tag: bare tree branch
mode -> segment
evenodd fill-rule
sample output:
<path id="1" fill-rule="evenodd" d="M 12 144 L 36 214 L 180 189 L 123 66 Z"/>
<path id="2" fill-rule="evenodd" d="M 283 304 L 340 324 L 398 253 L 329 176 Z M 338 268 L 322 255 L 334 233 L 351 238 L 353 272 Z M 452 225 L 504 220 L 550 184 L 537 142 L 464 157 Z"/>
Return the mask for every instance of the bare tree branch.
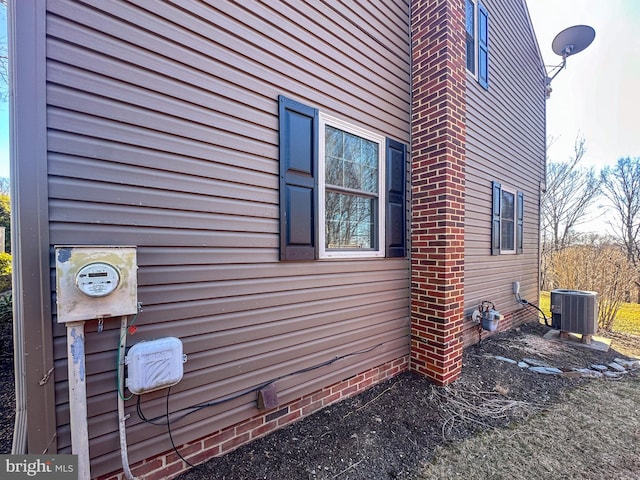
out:
<path id="1" fill-rule="evenodd" d="M 579 241 L 579 235 L 575 231 L 575 227 L 586 221 L 586 213 L 599 194 L 600 182 L 593 169 L 580 168 L 579 165 L 586 151 L 584 138 L 578 136 L 574 143 L 574 154 L 569 161 L 559 162 L 551 162 L 547 157 L 547 166 L 546 189 L 542 196 L 541 217 L 541 288 L 546 289 L 555 288 L 557 281 L 556 261 L 560 252 Z M 550 139 L 548 146 L 554 141 Z"/>
<path id="2" fill-rule="evenodd" d="M 569 244 L 574 234 L 574 228 L 585 221 L 586 212 L 599 194 L 600 180 L 596 175 L 593 168 L 587 169 L 578 166 L 586 151 L 584 138 L 579 137 L 575 139 L 573 156 L 568 162 L 549 162 L 547 166 L 547 187 L 542 197 L 542 220 L 543 234 L 547 249 L 554 251 L 560 250 Z"/>
<path id="3" fill-rule="evenodd" d="M 628 259 L 636 268 L 640 268 L 640 157 L 628 158 L 620 158 L 615 166 L 605 168 L 602 173 L 603 187 L 603 193 L 611 201 L 614 220 L 609 222 L 613 228 L 615 236 L 625 248 Z"/>

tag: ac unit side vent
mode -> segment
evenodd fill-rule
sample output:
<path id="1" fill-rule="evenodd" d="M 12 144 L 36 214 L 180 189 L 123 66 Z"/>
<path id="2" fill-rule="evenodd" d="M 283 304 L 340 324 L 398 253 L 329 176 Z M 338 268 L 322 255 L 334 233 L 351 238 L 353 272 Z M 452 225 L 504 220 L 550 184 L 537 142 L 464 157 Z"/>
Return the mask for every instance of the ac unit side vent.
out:
<path id="1" fill-rule="evenodd" d="M 577 333 L 583 335 L 592 335 L 598 332 L 598 296 L 597 292 L 574 290 L 561 289 L 551 290 L 551 299 L 552 327 L 563 331 Z"/>

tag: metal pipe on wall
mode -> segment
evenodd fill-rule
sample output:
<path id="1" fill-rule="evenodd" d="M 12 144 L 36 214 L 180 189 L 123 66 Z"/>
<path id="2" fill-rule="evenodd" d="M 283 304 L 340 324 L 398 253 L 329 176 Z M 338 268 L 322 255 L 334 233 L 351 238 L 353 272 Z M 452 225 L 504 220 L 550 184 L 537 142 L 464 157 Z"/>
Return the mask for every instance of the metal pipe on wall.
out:
<path id="1" fill-rule="evenodd" d="M 125 354 L 127 330 L 127 316 L 121 316 L 121 322 L 118 359 L 118 386 L 117 384 L 119 430 L 121 457 L 124 475 L 127 480 L 136 480 L 130 469 L 128 458 L 126 435 L 126 427 L 125 423 L 129 415 L 125 415 L 124 400 L 122 393 L 124 389 L 122 387 L 124 372 Z"/>

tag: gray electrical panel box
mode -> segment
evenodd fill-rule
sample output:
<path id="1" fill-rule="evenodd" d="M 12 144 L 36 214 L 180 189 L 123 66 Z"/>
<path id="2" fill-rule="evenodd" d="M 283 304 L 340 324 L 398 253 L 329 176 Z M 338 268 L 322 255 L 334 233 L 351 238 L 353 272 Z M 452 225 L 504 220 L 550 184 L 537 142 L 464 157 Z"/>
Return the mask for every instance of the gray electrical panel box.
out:
<path id="1" fill-rule="evenodd" d="M 136 246 L 94 246 L 55 246 L 57 322 L 60 323 L 136 314 L 138 309 L 137 294 L 137 269 Z"/>
<path id="2" fill-rule="evenodd" d="M 183 373 L 183 363 L 187 360 L 183 352 L 183 346 L 181 340 L 175 337 L 168 337 L 147 341 L 139 342 L 131 347 L 125 359 L 128 369 L 127 386 L 131 393 L 138 395 L 174 385 L 182 379 Z"/>

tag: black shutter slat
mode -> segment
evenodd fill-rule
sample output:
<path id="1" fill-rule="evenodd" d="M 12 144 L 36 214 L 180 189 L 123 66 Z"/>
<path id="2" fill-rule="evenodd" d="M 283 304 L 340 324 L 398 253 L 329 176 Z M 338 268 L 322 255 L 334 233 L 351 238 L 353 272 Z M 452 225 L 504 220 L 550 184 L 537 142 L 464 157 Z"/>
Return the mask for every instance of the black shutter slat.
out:
<path id="1" fill-rule="evenodd" d="M 386 252 L 386 257 L 406 257 L 406 162 L 407 153 L 406 145 L 391 139 L 387 139 L 386 152 L 386 222 L 385 226 Z"/>
<path id="2" fill-rule="evenodd" d="M 280 169 L 280 260 L 308 260 L 316 258 L 316 245 L 317 207 L 316 203 L 318 143 L 318 111 L 312 108 L 282 96 L 279 96 L 279 147 Z"/>
<path id="3" fill-rule="evenodd" d="M 501 230 L 500 225 L 501 218 L 500 217 L 501 213 L 500 209 L 501 205 L 501 184 L 496 181 L 492 181 L 492 217 L 491 240 L 491 255 L 500 255 Z"/>
<path id="4" fill-rule="evenodd" d="M 517 216 L 516 239 L 516 248 L 517 254 L 523 253 L 523 228 L 524 206 L 524 199 L 523 192 L 517 192 Z"/>

